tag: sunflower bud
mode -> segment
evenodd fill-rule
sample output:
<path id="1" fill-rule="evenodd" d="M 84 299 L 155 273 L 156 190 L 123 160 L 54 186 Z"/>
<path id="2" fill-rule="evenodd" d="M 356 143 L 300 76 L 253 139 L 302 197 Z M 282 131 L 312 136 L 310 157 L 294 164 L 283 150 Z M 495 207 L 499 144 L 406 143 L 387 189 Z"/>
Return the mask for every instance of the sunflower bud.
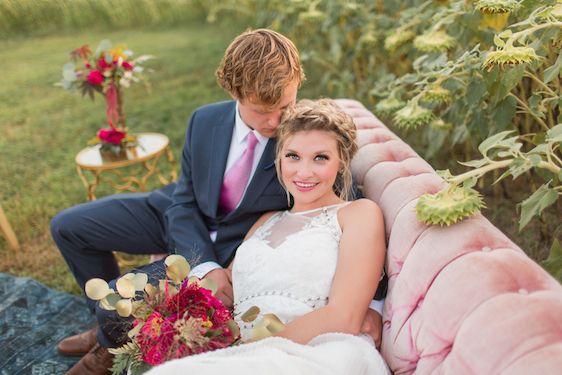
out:
<path id="1" fill-rule="evenodd" d="M 414 32 L 408 30 L 396 29 L 393 33 L 389 35 L 385 38 L 384 45 L 385 49 L 391 52 L 395 51 L 400 47 L 411 41 L 415 36 Z"/>
<path id="2" fill-rule="evenodd" d="M 428 90 L 423 93 L 422 99 L 426 102 L 432 103 L 443 104 L 450 103 L 452 99 L 450 90 L 445 89 L 438 85 L 435 85 Z"/>
<path id="3" fill-rule="evenodd" d="M 515 47 L 511 46 L 500 50 L 488 52 L 485 60 L 483 63 L 483 67 L 489 71 L 495 66 L 498 65 L 503 68 L 507 65 L 516 65 L 530 63 L 538 61 L 542 58 L 537 55 L 534 49 L 530 47 Z"/>
<path id="4" fill-rule="evenodd" d="M 325 20 L 326 16 L 323 11 L 313 10 L 308 10 L 310 11 L 300 13 L 298 18 L 300 22 L 301 22 L 312 25 L 319 24 Z"/>
<path id="5" fill-rule="evenodd" d="M 371 31 L 370 31 L 365 34 L 361 36 L 359 40 L 359 44 L 364 48 L 372 48 L 376 47 L 377 39 L 373 32 Z"/>
<path id="6" fill-rule="evenodd" d="M 453 127 L 451 123 L 446 122 L 440 118 L 435 118 L 429 125 L 432 129 L 437 130 L 449 130 L 453 128 Z"/>
<path id="7" fill-rule="evenodd" d="M 404 107 L 406 103 L 396 98 L 391 96 L 377 103 L 375 107 L 375 113 L 383 117 L 387 118 L 393 115 L 397 111 Z"/>
<path id="8" fill-rule="evenodd" d="M 450 225 L 455 223 L 480 211 L 485 205 L 479 193 L 475 189 L 464 187 L 455 187 L 451 189 L 445 189 L 435 194 L 425 194 L 420 197 L 416 206 L 416 212 L 418 220 L 429 225 Z"/>
<path id="9" fill-rule="evenodd" d="M 423 52 L 439 52 L 446 51 L 451 48 L 455 46 L 455 39 L 446 33 L 442 31 L 430 31 L 419 36 L 415 38 L 413 44 L 415 48 Z"/>
<path id="10" fill-rule="evenodd" d="M 486 14 L 493 14 L 513 12 L 519 8 L 520 4 L 517 0 L 479 0 L 476 4 L 476 9 L 478 9 L 481 13 Z"/>
<path id="11" fill-rule="evenodd" d="M 420 106 L 415 102 L 410 102 L 403 108 L 397 112 L 394 117 L 394 121 L 397 126 L 406 128 L 410 129 L 414 129 L 420 126 L 425 125 L 431 122 L 434 118 L 433 113 L 429 110 Z"/>

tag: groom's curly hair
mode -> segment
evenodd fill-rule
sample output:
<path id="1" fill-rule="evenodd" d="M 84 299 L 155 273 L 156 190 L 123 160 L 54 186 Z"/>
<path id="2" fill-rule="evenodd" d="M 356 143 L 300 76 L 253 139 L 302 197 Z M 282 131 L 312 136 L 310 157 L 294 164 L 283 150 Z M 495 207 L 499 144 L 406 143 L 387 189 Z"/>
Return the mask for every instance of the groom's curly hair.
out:
<path id="1" fill-rule="evenodd" d="M 277 176 L 282 186 L 286 188 L 282 180 L 281 167 L 284 146 L 289 138 L 298 132 L 304 131 L 319 130 L 333 133 L 336 141 L 341 165 L 334 186 L 334 190 L 342 200 L 349 200 L 353 199 L 352 176 L 350 164 L 358 149 L 356 141 L 357 135 L 357 130 L 352 118 L 347 114 L 331 99 L 308 100 L 304 98 L 292 108 L 288 108 L 283 115 L 278 130 L 277 139 L 276 162 Z"/>
<path id="2" fill-rule="evenodd" d="M 298 50 L 291 40 L 279 33 L 268 29 L 258 29 L 247 31 L 238 36 L 228 47 L 216 73 L 217 80 L 220 86 L 230 93 L 234 98 L 243 102 L 248 98 L 270 107 L 278 105 L 282 98 L 283 92 L 288 85 L 296 81 L 300 84 L 305 79 L 304 72 L 301 64 Z"/>

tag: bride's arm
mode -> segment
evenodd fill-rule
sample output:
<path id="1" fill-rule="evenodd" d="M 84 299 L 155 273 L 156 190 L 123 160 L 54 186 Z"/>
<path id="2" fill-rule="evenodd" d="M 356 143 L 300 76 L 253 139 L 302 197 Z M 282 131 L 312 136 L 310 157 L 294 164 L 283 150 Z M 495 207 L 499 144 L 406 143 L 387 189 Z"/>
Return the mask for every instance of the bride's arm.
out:
<path id="1" fill-rule="evenodd" d="M 324 307 L 302 316 L 287 324 L 284 330 L 276 335 L 287 338 L 299 343 L 306 344 L 313 338 L 323 333 L 330 332 L 340 332 L 354 334 L 359 334 L 362 323 L 370 302 L 377 288 L 384 262 L 385 252 L 385 239 L 383 217 L 380 209 L 374 202 L 364 199 L 360 199 L 339 210 L 338 217 L 342 231 L 336 270 L 330 292 L 328 304 Z"/>

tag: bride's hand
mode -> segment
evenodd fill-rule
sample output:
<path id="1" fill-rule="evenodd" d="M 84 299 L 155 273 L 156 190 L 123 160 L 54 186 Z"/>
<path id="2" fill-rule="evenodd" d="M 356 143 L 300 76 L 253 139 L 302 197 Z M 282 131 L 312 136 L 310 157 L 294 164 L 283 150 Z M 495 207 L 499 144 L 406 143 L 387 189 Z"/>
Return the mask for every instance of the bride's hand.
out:
<path id="1" fill-rule="evenodd" d="M 221 300 L 227 308 L 232 308 L 233 304 L 233 291 L 231 277 L 231 270 L 229 269 L 218 268 L 211 271 L 204 277 L 212 280 L 217 286 L 217 291 L 215 296 Z"/>
<path id="2" fill-rule="evenodd" d="M 361 328 L 360 332 L 369 335 L 373 338 L 375 345 L 380 350 L 382 331 L 382 316 L 376 311 L 370 308 L 369 308 L 364 318 Z"/>

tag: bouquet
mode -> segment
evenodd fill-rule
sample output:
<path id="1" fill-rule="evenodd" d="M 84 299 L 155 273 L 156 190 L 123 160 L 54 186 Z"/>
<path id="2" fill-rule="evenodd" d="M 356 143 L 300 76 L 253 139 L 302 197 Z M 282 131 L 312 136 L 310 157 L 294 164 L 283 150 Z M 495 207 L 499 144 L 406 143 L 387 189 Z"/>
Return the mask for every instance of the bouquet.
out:
<path id="1" fill-rule="evenodd" d="M 85 288 L 88 297 L 99 302 L 103 309 L 116 310 L 119 315 L 125 317 L 134 316 L 133 327 L 128 334 L 131 340 L 120 348 L 109 349 L 114 356 L 114 364 L 111 370 L 113 374 L 121 374 L 125 369 L 134 374 L 140 374 L 155 366 L 170 360 L 238 344 L 240 340 L 240 331 L 229 310 L 213 295 L 216 288 L 210 280 L 194 278 L 187 279 L 189 264 L 181 255 L 169 255 L 165 261 L 167 278 L 160 280 L 157 287 L 148 282 L 148 276 L 143 273 L 134 274 L 130 273 L 123 276 L 116 283 L 116 291 L 110 288 L 103 279 L 92 279 L 87 282 Z"/>
<path id="2" fill-rule="evenodd" d="M 103 95 L 106 101 L 106 119 L 109 127 L 100 129 L 95 137 L 87 143 L 91 145 L 101 144 L 101 151 L 108 151 L 117 154 L 129 147 L 136 146 L 136 138 L 128 134 L 125 120 L 123 95 L 122 88 L 129 87 L 131 83 L 140 81 L 143 77 L 144 70 L 141 64 L 154 57 L 149 55 L 144 55 L 132 60 L 133 52 L 123 47 L 112 47 L 110 41 L 104 40 L 99 45 L 94 53 L 87 44 L 73 50 L 70 54 L 70 61 L 64 65 L 62 85 L 65 89 L 73 91 L 79 89 L 83 95 L 87 95 L 93 100 L 96 93 Z"/>

